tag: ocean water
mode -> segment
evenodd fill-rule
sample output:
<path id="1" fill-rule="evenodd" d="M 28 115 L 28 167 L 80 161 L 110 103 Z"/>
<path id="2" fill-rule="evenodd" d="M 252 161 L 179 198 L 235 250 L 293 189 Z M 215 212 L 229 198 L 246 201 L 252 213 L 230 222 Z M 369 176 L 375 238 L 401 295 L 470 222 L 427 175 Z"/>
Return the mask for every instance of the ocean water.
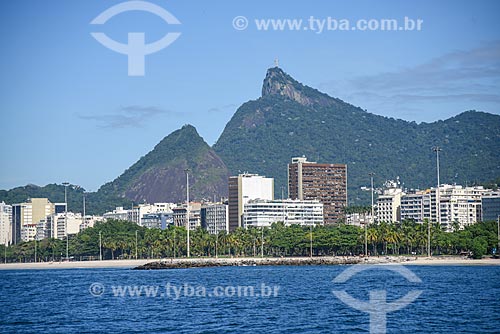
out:
<path id="1" fill-rule="evenodd" d="M 0 271 L 0 333 L 287 333 L 369 333 L 371 320 L 369 313 L 352 308 L 337 298 L 332 291 L 344 291 L 360 302 L 370 302 L 370 291 L 385 291 L 388 304 L 414 290 L 422 291 L 417 299 L 400 309 L 386 313 L 386 333 L 500 333 L 500 266 L 407 266 L 422 282 L 411 282 L 400 274 L 380 266 L 359 272 L 341 284 L 332 280 L 353 266 L 275 266 L 270 267 L 240 267 L 206 268 L 150 271 L 136 271 L 128 269 L 88 269 Z M 150 288 L 150 296 L 145 296 L 145 290 Z"/>

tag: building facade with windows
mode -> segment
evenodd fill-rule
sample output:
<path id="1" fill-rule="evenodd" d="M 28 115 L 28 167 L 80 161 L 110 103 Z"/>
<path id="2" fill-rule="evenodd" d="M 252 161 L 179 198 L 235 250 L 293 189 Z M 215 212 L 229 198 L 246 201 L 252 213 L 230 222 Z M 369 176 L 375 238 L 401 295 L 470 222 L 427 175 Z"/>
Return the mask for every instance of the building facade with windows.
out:
<path id="1" fill-rule="evenodd" d="M 289 198 L 300 200 L 317 200 L 324 205 L 324 220 L 325 224 L 335 224 L 345 219 L 344 209 L 347 205 L 347 165 L 343 164 L 321 164 L 314 162 L 310 162 L 304 157 L 292 158 L 292 162 L 288 166 L 288 190 Z"/>
<path id="2" fill-rule="evenodd" d="M 442 228 L 446 231 L 452 231 L 458 228 L 462 229 L 481 220 L 482 204 L 482 199 L 488 191 L 482 187 L 465 187 L 458 185 L 450 185 L 444 184 L 439 187 L 439 211 L 437 206 L 438 199 L 437 192 L 437 188 L 433 188 L 426 190 L 404 195 L 401 200 L 401 220 L 412 220 L 416 222 L 422 222 L 426 220 L 433 222 L 439 221 Z"/>
<path id="3" fill-rule="evenodd" d="M 0 244 L 7 246 L 12 243 L 12 206 L 4 203 L 5 202 L 0 202 Z"/>
<path id="4" fill-rule="evenodd" d="M 248 201 L 257 199 L 266 200 L 274 200 L 274 179 L 254 174 L 245 174 L 247 173 L 236 176 L 231 176 L 228 183 L 229 189 L 228 209 L 229 225 L 229 231 L 231 232 L 235 230 L 239 227 L 243 227 L 242 219 L 244 206 Z"/>
<path id="5" fill-rule="evenodd" d="M 52 203 L 46 198 L 31 198 L 28 202 L 12 205 L 12 230 L 13 244 L 16 244 L 22 241 L 33 241 L 37 236 L 38 224 L 47 217 L 53 214 L 64 212 L 66 211 L 66 203 Z"/>
<path id="6" fill-rule="evenodd" d="M 498 221 L 500 218 L 500 191 L 495 192 L 491 191 L 484 193 L 481 199 L 481 211 L 482 209 L 481 218 L 482 221 Z"/>
<path id="7" fill-rule="evenodd" d="M 287 226 L 294 225 L 312 226 L 324 224 L 324 219 L 323 204 L 316 200 L 299 200 L 286 199 L 282 200 L 252 200 L 246 203 L 244 207 L 243 222 L 245 228 L 254 227 L 270 227 L 273 223 L 282 222 Z"/>
<path id="8" fill-rule="evenodd" d="M 376 214 L 378 222 L 401 222 L 401 201 L 404 194 L 402 190 L 396 183 L 392 181 L 388 181 L 388 188 L 384 190 L 383 194 L 378 197 L 376 205 Z"/>
<path id="9" fill-rule="evenodd" d="M 212 203 L 203 205 L 201 209 L 201 219 L 202 227 L 206 229 L 210 234 L 218 234 L 222 231 L 225 231 L 229 233 L 229 212 L 228 205 L 224 203 Z"/>
<path id="10" fill-rule="evenodd" d="M 201 227 L 201 203 L 195 202 L 191 202 L 189 205 L 189 229 L 194 230 L 199 227 Z M 187 212 L 185 204 L 184 206 L 173 208 L 173 225 L 178 226 L 186 227 L 187 222 L 186 218 Z"/>
<path id="11" fill-rule="evenodd" d="M 166 229 L 170 226 L 174 225 L 173 212 L 162 212 L 158 213 L 152 213 L 143 215 L 141 219 L 141 226 L 148 228 Z"/>

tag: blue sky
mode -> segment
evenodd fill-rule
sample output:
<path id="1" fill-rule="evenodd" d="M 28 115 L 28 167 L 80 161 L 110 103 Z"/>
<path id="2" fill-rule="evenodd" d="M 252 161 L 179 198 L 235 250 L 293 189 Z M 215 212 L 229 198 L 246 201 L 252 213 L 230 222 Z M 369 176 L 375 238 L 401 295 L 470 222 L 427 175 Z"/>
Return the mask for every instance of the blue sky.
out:
<path id="1" fill-rule="evenodd" d="M 229 1 L 150 0 L 175 16 L 182 24 L 170 25 L 154 14 L 138 11 L 120 13 L 101 26 L 90 25 L 91 21 L 106 9 L 125 1 L 83 0 L 62 1 L 19 0 L 0 2 L 0 26 L 2 33 L 0 96 L 1 130 L 0 190 L 31 183 L 42 185 L 67 181 L 95 191 L 104 183 L 112 180 L 149 151 L 164 137 L 184 124 L 193 124 L 209 144 L 214 143 L 233 114 L 242 103 L 259 97 L 263 78 L 276 57 L 285 71 L 300 81 L 376 114 L 418 122 L 429 122 L 450 117 L 471 109 L 500 114 L 500 1 Z M 308 19 L 312 16 L 319 19 L 398 19 L 423 19 L 422 31 L 258 31 L 254 19 Z M 113 52 L 96 41 L 89 33 L 102 31 L 116 41 L 126 43 L 128 32 L 145 32 L 146 44 L 158 40 L 168 32 L 181 32 L 180 37 L 168 47 L 145 57 L 145 76 L 127 76 L 127 56 Z M 247 30 L 235 30 L 232 23 L 235 16 L 245 16 L 249 22 Z"/>

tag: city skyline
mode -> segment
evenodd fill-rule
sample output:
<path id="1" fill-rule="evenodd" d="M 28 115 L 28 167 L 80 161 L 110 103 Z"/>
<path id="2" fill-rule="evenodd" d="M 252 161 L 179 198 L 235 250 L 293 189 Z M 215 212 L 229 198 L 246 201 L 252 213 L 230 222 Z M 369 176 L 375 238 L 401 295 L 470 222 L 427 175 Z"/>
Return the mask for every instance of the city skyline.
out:
<path id="1" fill-rule="evenodd" d="M 494 15 L 499 6 L 496 2 L 484 1 L 478 4 L 463 2 L 420 3 L 420 7 L 388 1 L 360 6 L 348 3 L 319 3 L 312 7 L 305 4 L 288 5 L 284 2 L 248 4 L 221 3 L 216 5 L 199 2 L 194 6 L 175 1 L 150 1 L 169 11 L 179 19 L 181 36 L 168 48 L 146 58 L 146 75 L 142 77 L 127 77 L 127 57 L 110 51 L 93 39 L 90 33 L 101 29 L 121 42 L 129 30 L 145 31 L 148 43 L 154 41 L 172 28 L 148 13 L 123 13 L 98 29 L 89 24 L 98 14 L 121 1 L 49 2 L 22 1 L 3 4 L 2 28 L 12 33 L 4 36 L 7 48 L 2 56 L 2 116 L 4 121 L 3 142 L 15 141 L 16 145 L 4 147 L 3 154 L 9 157 L 0 168 L 0 190 L 28 184 L 46 185 L 66 180 L 92 191 L 114 178 L 148 151 L 164 136 L 186 123 L 194 124 L 209 144 L 213 144 L 238 106 L 259 96 L 261 82 L 266 69 L 273 66 L 277 57 L 281 68 L 302 78 L 305 83 L 376 114 L 420 122 L 444 119 L 471 108 L 498 114 L 498 94 L 494 91 L 498 84 L 499 24 Z M 322 18 L 331 17 L 352 19 L 411 18 L 423 20 L 423 31 L 387 32 L 352 32 L 258 31 L 254 26 L 240 32 L 232 26 L 233 17 L 244 15 L 250 20 L 262 18 Z M 15 152 L 25 146 L 30 152 L 29 157 Z M 398 90 L 383 88 L 390 82 L 397 83 Z M 18 136 L 21 124 L 26 135 Z"/>

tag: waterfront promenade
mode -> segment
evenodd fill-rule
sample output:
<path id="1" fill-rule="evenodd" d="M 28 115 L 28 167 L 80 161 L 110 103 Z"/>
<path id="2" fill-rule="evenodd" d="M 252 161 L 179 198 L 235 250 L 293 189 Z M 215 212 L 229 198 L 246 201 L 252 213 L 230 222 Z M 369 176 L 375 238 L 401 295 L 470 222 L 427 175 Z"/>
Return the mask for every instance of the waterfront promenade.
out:
<path id="1" fill-rule="evenodd" d="M 281 258 L 277 257 L 245 257 L 223 258 L 180 258 L 125 260 L 82 261 L 66 262 L 11 263 L 4 264 L 0 264 L 0 270 L 37 269 L 60 269 L 83 268 L 135 268 L 141 266 L 147 265 L 146 269 L 202 267 L 225 266 L 272 265 L 330 265 L 353 264 L 365 263 L 366 264 L 392 264 L 397 263 L 407 265 L 500 265 L 500 259 L 493 259 L 487 258 L 479 260 L 475 260 L 461 257 L 434 257 L 430 258 L 424 257 L 395 256 L 362 258 L 364 257 L 344 257 L 340 256 L 336 257 L 328 256 L 330 257 L 285 257 Z"/>

